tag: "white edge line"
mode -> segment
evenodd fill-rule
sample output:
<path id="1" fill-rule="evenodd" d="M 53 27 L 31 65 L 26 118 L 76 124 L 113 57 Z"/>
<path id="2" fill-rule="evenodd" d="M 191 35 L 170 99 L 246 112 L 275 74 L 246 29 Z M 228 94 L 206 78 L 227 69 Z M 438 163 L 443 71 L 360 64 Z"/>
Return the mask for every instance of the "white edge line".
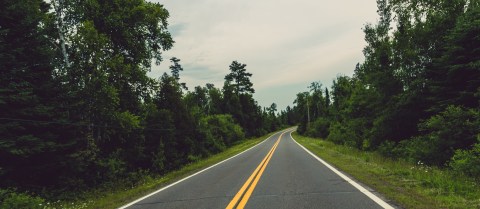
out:
<path id="1" fill-rule="evenodd" d="M 208 167 L 193 174 L 175 182 L 168 185 L 142 197 L 135 200 L 134 201 L 127 204 L 118 208 L 119 209 L 124 209 L 133 205 L 145 199 L 158 193 L 171 187 L 188 179 L 199 174 L 216 166 L 242 154 L 246 152 L 263 143 L 275 135 L 282 132 L 286 132 L 290 130 L 291 129 L 287 129 L 285 130 L 279 131 L 271 135 L 267 138 L 261 142 L 233 156 L 215 164 Z"/>
<path id="2" fill-rule="evenodd" d="M 345 175 L 323 160 L 317 156 L 300 144 L 293 138 L 292 133 L 293 132 L 290 132 L 290 136 L 296 144 L 297 144 L 302 148 L 308 153 L 331 170 L 342 178 L 371 199 L 375 202 L 382 207 L 386 209 L 394 209 L 394 207 L 393 207 L 372 193 L 362 186 Z"/>

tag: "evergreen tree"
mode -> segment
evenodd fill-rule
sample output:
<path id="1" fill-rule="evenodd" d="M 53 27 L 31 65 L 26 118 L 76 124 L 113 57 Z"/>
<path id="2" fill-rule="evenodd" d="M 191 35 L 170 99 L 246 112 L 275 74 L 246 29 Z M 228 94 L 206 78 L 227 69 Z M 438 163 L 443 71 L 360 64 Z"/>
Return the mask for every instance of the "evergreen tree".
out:
<path id="1" fill-rule="evenodd" d="M 256 92 L 255 91 L 252 87 L 253 85 L 250 80 L 250 78 L 252 74 L 245 71 L 246 64 L 242 64 L 236 61 L 233 61 L 231 65 L 229 67 L 231 72 L 225 76 L 225 80 L 228 84 L 233 86 L 233 90 L 236 95 L 238 96 L 239 94 L 248 93 L 252 94 Z"/>
<path id="2" fill-rule="evenodd" d="M 0 1 L 0 56 L 0 170 L 1 186 L 13 186 L 24 187 L 32 185 L 50 186 L 58 181 L 57 171 L 65 168 L 64 152 L 75 144 L 60 130 L 65 128 L 64 118 L 59 108 L 59 84 L 53 77 L 54 69 L 51 65 L 53 54 L 53 46 L 48 39 L 50 28 L 47 27 L 49 20 L 48 5 L 41 0 L 23 0 L 19 1 Z"/>

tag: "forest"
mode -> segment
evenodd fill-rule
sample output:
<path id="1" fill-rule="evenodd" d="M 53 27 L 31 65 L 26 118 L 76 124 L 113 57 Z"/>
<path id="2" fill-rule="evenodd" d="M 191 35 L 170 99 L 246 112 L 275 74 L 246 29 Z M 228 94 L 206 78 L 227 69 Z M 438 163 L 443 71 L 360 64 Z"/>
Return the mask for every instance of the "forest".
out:
<path id="1" fill-rule="evenodd" d="M 294 111 L 300 121 L 298 132 L 305 135 L 322 138 L 340 144 L 368 151 L 377 151 L 386 157 L 449 169 L 464 175 L 480 180 L 480 19 L 480 5 L 479 1 L 455 0 L 436 1 L 418 0 L 378 0 L 379 23 L 367 24 L 363 29 L 367 44 L 363 50 L 365 60 L 354 68 L 353 76 L 340 75 L 334 79 L 331 88 L 324 88 L 320 82 L 313 82 L 305 92 L 298 93 L 296 97 Z"/>
<path id="2" fill-rule="evenodd" d="M 189 89 L 180 79 L 183 68 L 179 58 L 164 60 L 162 53 L 172 48 L 175 42 L 168 29 L 169 12 L 161 5 L 143 0 L 20 0 L 16 1 L 0 0 L 0 126 L 0 202 L 9 198 L 24 198 L 23 193 L 48 199 L 77 198 L 71 195 L 118 182 L 135 182 L 144 175 L 162 175 L 226 149 L 247 138 L 260 136 L 284 127 L 297 125 L 299 134 L 320 138 L 359 149 L 378 152 L 387 158 L 398 159 L 444 168 L 480 181 L 480 2 L 475 0 L 377 0 L 379 21 L 365 25 L 363 29 L 367 45 L 363 48 L 364 60 L 356 65 L 352 76 L 340 75 L 334 78 L 332 87 L 323 86 L 320 82 L 312 82 L 307 91 L 298 93 L 293 106 L 279 111 L 275 103 L 268 107 L 261 107 L 253 97 L 255 91 L 247 65 L 238 61 L 231 61 L 222 88 L 209 83 Z M 170 71 L 157 78 L 146 76 L 154 64 L 170 65 Z"/>
<path id="3" fill-rule="evenodd" d="M 162 5 L 142 0 L 89 1 L 77 0 L 64 1 L 22 0 L 16 1 L 0 0 L 0 94 L 0 189 L 0 201 L 15 197 L 15 193 L 26 192 L 49 199 L 75 198 L 74 194 L 107 184 L 113 184 L 120 180 L 134 182 L 144 174 L 161 175 L 187 164 L 219 152 L 246 138 L 264 135 L 285 125 L 284 117 L 277 116 L 276 104 L 263 108 L 252 98 L 255 91 L 245 64 L 235 61 L 224 68 L 230 70 L 221 88 L 209 84 L 188 89 L 185 83 L 180 83 L 180 75 L 183 69 L 179 58 L 170 58 L 170 73 L 165 73 L 159 79 L 146 76 L 153 64 L 165 63 L 161 53 L 172 48 L 174 41 L 167 28 L 169 13 Z"/>

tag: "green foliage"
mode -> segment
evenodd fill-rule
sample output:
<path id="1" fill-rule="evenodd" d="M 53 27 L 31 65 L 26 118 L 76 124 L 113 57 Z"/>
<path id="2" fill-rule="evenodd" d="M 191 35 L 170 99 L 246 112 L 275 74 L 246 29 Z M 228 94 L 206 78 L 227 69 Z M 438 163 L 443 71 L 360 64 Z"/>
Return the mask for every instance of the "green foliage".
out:
<path id="1" fill-rule="evenodd" d="M 210 115 L 200 120 L 199 131 L 204 134 L 205 140 L 205 147 L 209 153 L 214 153 L 225 150 L 226 147 L 232 145 L 236 142 L 244 139 L 244 134 L 242 129 L 239 125 L 234 123 L 232 116 L 228 115 Z"/>
<path id="2" fill-rule="evenodd" d="M 35 197 L 25 193 L 18 193 L 17 191 L 13 190 L 8 190 L 0 189 L 0 209 L 22 208 L 29 209 L 41 209 L 45 208 L 45 200 L 39 197 Z"/>
<path id="3" fill-rule="evenodd" d="M 480 116 L 479 112 L 472 109 L 466 110 L 462 108 L 454 106 L 449 106 L 441 113 L 430 118 L 424 122 L 419 124 L 419 128 L 428 133 L 414 140 L 423 140 L 426 144 L 422 147 L 423 149 L 421 159 L 429 163 L 440 165 L 446 162 L 454 155 L 454 151 L 458 149 L 466 149 L 471 147 L 475 142 L 476 136 L 480 131 Z"/>
<path id="4" fill-rule="evenodd" d="M 225 76 L 225 80 L 223 88 L 223 97 L 221 113 L 232 115 L 234 119 L 244 130 L 247 137 L 259 136 L 264 134 L 268 131 L 273 131 L 272 128 L 276 128 L 276 118 L 272 120 L 271 115 L 262 111 L 262 109 L 253 98 L 254 88 L 253 90 L 253 85 L 250 80 L 252 74 L 247 72 L 245 68 L 247 66 L 236 61 L 233 61 L 229 67 L 231 72 Z M 271 108 L 268 112 L 271 113 Z"/>
<path id="5" fill-rule="evenodd" d="M 296 104 L 295 109 L 297 113 L 299 126 L 298 125 L 297 131 L 302 134 L 306 132 L 307 130 L 308 123 L 310 122 L 310 106 L 308 101 L 309 93 L 310 92 L 303 92 L 296 94 L 297 98 L 295 99 L 294 104 Z"/>
<path id="6" fill-rule="evenodd" d="M 253 94 L 255 91 L 249 77 L 253 76 L 252 75 L 251 73 L 247 73 L 245 68 L 247 64 L 243 64 L 236 61 L 233 61 L 229 67 L 231 72 L 231 73 L 227 74 L 225 77 L 226 84 L 233 85 L 233 89 L 234 91 L 237 95 L 245 93 L 248 93 Z"/>
<path id="7" fill-rule="evenodd" d="M 478 135 L 477 140 L 478 138 L 478 141 L 471 149 L 467 150 L 461 150 L 463 149 L 456 150 L 454 155 L 450 163 L 449 164 L 451 168 L 455 171 L 468 175 L 475 178 L 480 178 L 480 135 Z"/>
<path id="8" fill-rule="evenodd" d="M 389 141 L 385 141 L 380 145 L 379 145 L 377 149 L 378 153 L 379 153 L 384 156 L 393 159 L 398 159 L 399 155 L 399 153 L 395 152 L 397 146 L 395 142 Z"/>
<path id="9" fill-rule="evenodd" d="M 478 107 L 479 103 L 475 95 L 480 84 L 480 55 L 478 55 L 480 39 L 477 34 L 480 34 L 480 7 L 476 6 L 471 8 L 458 18 L 455 25 L 446 36 L 445 44 L 442 55 L 435 59 L 435 72 L 431 87 L 432 91 L 439 96 L 432 98 L 437 103 L 431 108 L 437 111 L 442 109 L 449 105 L 460 105 L 464 107 L 473 108 Z"/>
<path id="10" fill-rule="evenodd" d="M 395 150 L 399 150 L 397 156 L 401 157 L 410 162 L 425 162 L 430 163 L 435 162 L 440 159 L 436 159 L 437 156 L 432 156 L 429 154 L 435 154 L 435 147 L 428 140 L 421 136 L 417 136 L 408 140 L 404 140 L 399 143 L 396 147 L 391 147 Z M 386 150 L 382 152 L 386 152 Z M 396 152 L 392 152 L 392 154 L 394 153 Z"/>
<path id="11" fill-rule="evenodd" d="M 331 95 L 332 93 L 333 101 L 333 108 L 338 112 L 341 110 L 345 109 L 346 104 L 347 106 L 348 99 L 352 91 L 352 89 L 351 78 L 350 78 L 346 76 L 340 76 L 335 80 L 333 81 L 332 90 Z"/>
<path id="12" fill-rule="evenodd" d="M 138 129 L 141 128 L 140 123 L 140 117 L 135 115 L 134 115 L 128 111 L 124 111 L 126 112 L 116 113 L 115 117 L 118 123 L 121 128 L 127 131 L 130 131 L 134 129 Z"/>
<path id="13" fill-rule="evenodd" d="M 111 38 L 111 46 L 115 53 L 119 53 L 123 56 L 128 57 L 128 63 L 140 64 L 146 67 L 150 66 L 152 58 L 155 58 L 158 63 L 162 60 L 161 56 L 161 52 L 172 47 L 173 41 L 169 33 L 166 29 L 167 25 L 168 12 L 162 5 L 141 0 L 137 0 L 131 1 L 127 0 L 107 1 L 95 1 L 90 1 L 72 2 L 74 9 L 72 15 L 76 15 L 72 21 L 81 21 L 85 19 L 93 20 L 95 27 L 103 34 L 109 34 Z"/>
<path id="14" fill-rule="evenodd" d="M 314 121 L 314 122 L 310 124 L 310 128 L 307 130 L 306 134 L 309 136 L 311 136 L 319 138 L 327 138 L 327 136 L 329 136 L 330 121 L 326 118 L 319 118 Z"/>
<path id="15" fill-rule="evenodd" d="M 117 151 L 104 158 L 100 159 L 97 163 L 98 169 L 97 167 L 99 178 L 100 179 L 104 181 L 119 179 L 125 175 L 126 168 L 126 164 L 122 159 L 120 155 L 120 150 L 117 150 Z"/>
<path id="16" fill-rule="evenodd" d="M 147 113 L 145 120 L 146 126 L 144 130 L 145 142 L 145 157 L 140 165 L 146 169 L 150 168 L 157 173 L 164 173 L 174 167 L 178 153 L 174 148 L 177 144 L 174 137 L 175 132 L 175 128 L 173 120 L 172 112 L 164 109 L 158 110 L 153 104 Z M 169 147 L 170 149 L 166 151 L 165 147 Z"/>
<path id="17" fill-rule="evenodd" d="M 179 63 L 180 59 L 176 58 L 177 57 L 173 57 L 170 59 L 172 63 L 172 66 L 169 67 L 171 71 L 172 76 L 176 79 L 179 80 L 180 76 L 179 78 L 179 72 L 184 70 L 183 69 L 182 67 Z"/>
<path id="18" fill-rule="evenodd" d="M 60 84 L 54 77 L 54 69 L 51 62 L 54 56 L 54 50 L 49 39 L 50 32 L 49 23 L 48 5 L 44 2 L 39 0 L 24 0 L 20 1 L 0 1 L 0 26 L 0 134 L 0 187 L 6 187 L 36 185 L 40 184 L 44 186 L 54 185 L 59 178 L 54 174 L 56 170 L 66 169 L 63 152 L 72 148 L 75 142 L 65 137 L 62 127 L 58 125 L 64 119 L 65 109 L 59 109 L 61 89 Z"/>
<path id="19" fill-rule="evenodd" d="M 346 124 L 342 124 L 338 122 L 334 122 L 330 125 L 329 132 L 327 139 L 335 143 L 344 145 L 354 147 L 359 149 L 364 147 L 363 140 L 362 136 L 364 131 L 361 120 L 350 120 Z"/>
<path id="20" fill-rule="evenodd" d="M 328 140 L 329 140 L 337 144 L 340 144 L 344 142 L 346 138 L 347 139 L 351 138 L 353 137 L 346 132 L 347 131 L 346 128 L 339 123 L 337 122 L 335 122 L 331 124 L 329 131 Z"/>

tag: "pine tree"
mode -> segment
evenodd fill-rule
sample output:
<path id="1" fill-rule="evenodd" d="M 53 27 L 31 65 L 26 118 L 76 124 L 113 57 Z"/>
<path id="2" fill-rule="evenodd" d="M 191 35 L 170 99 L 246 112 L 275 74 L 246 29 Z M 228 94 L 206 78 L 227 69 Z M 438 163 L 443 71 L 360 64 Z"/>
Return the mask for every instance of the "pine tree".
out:
<path id="1" fill-rule="evenodd" d="M 53 76 L 55 70 L 51 65 L 54 45 L 47 39 L 49 35 L 48 20 L 48 5 L 40 0 L 2 1 L 0 3 L 1 10 L 0 15 L 0 177 L 2 186 L 16 186 L 21 187 L 33 185 L 40 185 L 47 186 L 56 183 L 57 177 L 54 173 L 65 167 L 64 160 L 65 152 L 74 142 L 67 139 L 60 130 L 65 129 L 65 125 L 62 121 L 61 111 L 58 107 L 59 87 Z"/>

